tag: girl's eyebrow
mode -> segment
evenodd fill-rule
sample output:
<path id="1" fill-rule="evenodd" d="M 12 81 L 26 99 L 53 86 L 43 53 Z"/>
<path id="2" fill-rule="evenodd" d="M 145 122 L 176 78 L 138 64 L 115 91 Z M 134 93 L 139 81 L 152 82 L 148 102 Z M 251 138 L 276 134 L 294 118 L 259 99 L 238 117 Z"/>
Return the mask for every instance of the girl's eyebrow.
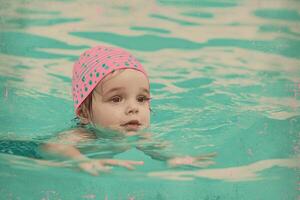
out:
<path id="1" fill-rule="evenodd" d="M 107 94 L 117 91 L 126 89 L 123 87 L 116 87 L 114 88 L 113 88 L 104 93 L 103 96 L 109 95 Z"/>
<path id="2" fill-rule="evenodd" d="M 142 91 L 148 94 L 150 94 L 149 90 L 145 88 L 141 88 Z"/>
<path id="3" fill-rule="evenodd" d="M 109 89 L 107 92 L 104 92 L 103 96 L 105 96 L 113 92 L 120 91 L 121 90 L 125 90 L 125 88 L 123 87 L 117 87 Z M 149 94 L 150 94 L 149 90 L 145 88 L 140 88 L 141 91 L 146 93 Z"/>

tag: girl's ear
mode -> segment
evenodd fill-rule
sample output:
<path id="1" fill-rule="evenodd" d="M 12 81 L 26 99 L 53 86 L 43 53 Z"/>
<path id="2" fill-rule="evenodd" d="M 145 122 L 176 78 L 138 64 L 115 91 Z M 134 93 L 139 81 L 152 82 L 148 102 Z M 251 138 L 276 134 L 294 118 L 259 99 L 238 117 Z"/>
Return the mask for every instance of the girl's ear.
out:
<path id="1" fill-rule="evenodd" d="M 89 117 L 87 110 L 84 106 L 80 106 L 77 111 L 77 115 L 80 120 L 80 122 L 84 124 L 88 124 L 89 123 L 89 119 L 88 115 Z"/>

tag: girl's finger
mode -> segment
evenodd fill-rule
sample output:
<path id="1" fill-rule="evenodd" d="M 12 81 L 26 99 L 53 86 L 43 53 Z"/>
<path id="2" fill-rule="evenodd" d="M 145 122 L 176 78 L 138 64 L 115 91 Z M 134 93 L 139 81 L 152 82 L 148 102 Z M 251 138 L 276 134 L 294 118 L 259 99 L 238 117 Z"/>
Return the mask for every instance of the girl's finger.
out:
<path id="1" fill-rule="evenodd" d="M 95 168 L 99 171 L 106 172 L 110 172 L 112 168 L 112 167 L 100 165 L 96 165 L 96 167 Z"/>
<path id="2" fill-rule="evenodd" d="M 124 167 L 130 170 L 133 170 L 134 168 L 131 164 L 126 161 L 117 161 L 113 163 L 115 164 L 113 165 Z"/>
<path id="3" fill-rule="evenodd" d="M 94 176 L 98 176 L 99 174 L 98 175 L 98 170 L 91 164 L 84 164 L 86 165 L 80 164 L 82 165 L 79 165 L 80 170 L 81 170 L 90 174 Z"/>
<path id="4" fill-rule="evenodd" d="M 143 165 L 144 163 L 144 161 L 126 161 L 129 163 L 135 165 Z"/>
<path id="5" fill-rule="evenodd" d="M 103 164 L 116 165 L 120 165 L 120 163 L 127 163 L 137 165 L 143 165 L 144 163 L 143 161 L 139 161 L 123 160 L 116 160 L 110 159 L 107 159 L 103 160 L 98 161 Z"/>
<path id="6" fill-rule="evenodd" d="M 108 165 L 106 164 L 111 165 L 116 165 L 117 164 L 117 160 L 109 159 L 104 159 L 97 161 L 100 163 L 98 164 L 104 165 Z"/>
<path id="7" fill-rule="evenodd" d="M 98 171 L 94 169 L 89 169 L 87 170 L 83 170 L 86 172 L 90 174 L 90 175 L 97 176 L 99 175 Z"/>
<path id="8" fill-rule="evenodd" d="M 120 166 L 127 168 L 127 169 L 131 170 L 135 169 L 133 166 L 127 163 L 119 163 L 119 167 Z"/>
<path id="9" fill-rule="evenodd" d="M 210 165 L 215 164 L 215 162 L 211 161 L 207 161 L 203 162 L 197 162 L 189 164 L 190 166 L 199 167 L 206 167 Z"/>
<path id="10" fill-rule="evenodd" d="M 135 161 L 119 160 L 115 160 L 109 159 L 104 163 L 111 165 L 119 166 L 124 167 L 130 170 L 132 170 L 135 168 L 131 165 L 140 165 L 144 164 L 143 161 Z"/>
<path id="11" fill-rule="evenodd" d="M 123 161 L 119 163 L 119 166 L 125 167 L 126 168 L 130 170 L 136 169 L 135 168 L 135 167 L 131 165 L 142 165 L 145 163 L 142 161 Z"/>
<path id="12" fill-rule="evenodd" d="M 194 157 L 195 159 L 199 161 L 200 160 L 209 160 L 216 156 L 217 154 L 218 153 L 214 152 L 212 153 L 201 155 Z"/>

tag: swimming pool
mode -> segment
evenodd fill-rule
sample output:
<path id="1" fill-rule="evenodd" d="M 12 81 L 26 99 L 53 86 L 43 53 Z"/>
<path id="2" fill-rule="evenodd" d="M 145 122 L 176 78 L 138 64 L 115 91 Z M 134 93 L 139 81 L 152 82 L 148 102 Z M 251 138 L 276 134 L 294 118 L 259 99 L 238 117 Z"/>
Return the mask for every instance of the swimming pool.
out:
<path id="1" fill-rule="evenodd" d="M 300 192 L 299 180 L 300 92 L 300 2 L 295 0 L 246 0 L 200 1 L 190 0 L 180 1 L 168 0 L 146 1 L 101 1 L 93 0 L 83 1 L 69 0 L 61 1 L 14 0 L 1 2 L 0 39 L 0 86 L 1 94 L 0 119 L 1 141 L 15 141 L 6 145 L 10 148 L 14 145 L 18 155 L 7 152 L 0 154 L 0 199 L 198 199 L 211 200 L 226 199 L 298 199 Z M 140 60 L 149 73 L 151 81 L 152 103 L 151 130 L 156 138 L 172 141 L 174 152 L 195 155 L 217 152 L 214 165 L 202 168 L 168 168 L 164 162 L 154 160 L 136 149 L 131 149 L 115 156 L 122 159 L 143 160 L 145 164 L 132 171 L 116 168 L 110 173 L 95 177 L 66 168 L 40 165 L 22 155 L 22 142 L 40 141 L 72 126 L 73 112 L 71 96 L 71 73 L 73 62 L 82 51 L 97 44 L 106 44 L 127 49 Z"/>

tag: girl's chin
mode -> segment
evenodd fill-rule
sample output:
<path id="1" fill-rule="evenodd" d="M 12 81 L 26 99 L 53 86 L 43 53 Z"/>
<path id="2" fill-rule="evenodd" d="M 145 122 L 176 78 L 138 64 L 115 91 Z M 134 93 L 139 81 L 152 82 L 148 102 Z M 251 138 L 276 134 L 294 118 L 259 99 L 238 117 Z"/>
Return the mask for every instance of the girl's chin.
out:
<path id="1" fill-rule="evenodd" d="M 126 136 L 133 136 L 138 134 L 138 132 L 136 131 L 128 131 L 124 133 Z"/>
<path id="2" fill-rule="evenodd" d="M 148 128 L 148 126 L 146 127 L 142 125 L 143 126 L 137 126 L 139 127 L 131 126 L 133 127 L 129 126 L 100 126 L 102 125 L 98 126 L 97 124 L 97 127 L 99 127 L 109 130 L 116 131 L 122 134 L 129 136 L 135 135 L 139 134 L 140 131 Z"/>

